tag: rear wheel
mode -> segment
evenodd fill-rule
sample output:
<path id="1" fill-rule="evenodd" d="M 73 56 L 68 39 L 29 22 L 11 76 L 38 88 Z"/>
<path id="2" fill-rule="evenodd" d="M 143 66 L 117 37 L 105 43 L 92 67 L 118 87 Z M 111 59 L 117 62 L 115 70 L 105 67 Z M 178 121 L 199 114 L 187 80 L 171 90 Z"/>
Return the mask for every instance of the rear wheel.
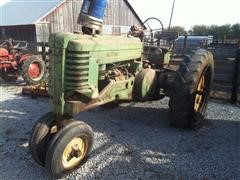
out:
<path id="1" fill-rule="evenodd" d="M 211 53 L 205 50 L 200 49 L 195 52 L 190 53 L 186 55 L 180 65 L 179 69 L 176 74 L 175 78 L 172 84 L 172 89 L 169 103 L 170 111 L 170 122 L 173 126 L 182 128 L 185 127 L 194 127 L 199 125 L 202 121 L 204 119 L 210 92 L 211 87 L 213 79 L 214 67 L 213 57 Z"/>
<path id="2" fill-rule="evenodd" d="M 69 172 L 70 172 L 82 164 L 87 157 L 91 149 L 93 142 L 93 132 L 91 127 L 85 123 L 77 121 L 73 121 L 62 128 L 54 137 L 51 142 L 47 151 L 46 160 L 46 167 L 48 171 L 54 178 L 58 178 Z"/>
<path id="3" fill-rule="evenodd" d="M 30 85 L 34 85 L 39 84 L 43 79 L 44 81 L 46 71 L 46 67 L 44 61 L 36 56 L 30 56 L 29 58 L 24 61 L 23 60 L 22 69 L 22 76 L 25 82 Z"/>

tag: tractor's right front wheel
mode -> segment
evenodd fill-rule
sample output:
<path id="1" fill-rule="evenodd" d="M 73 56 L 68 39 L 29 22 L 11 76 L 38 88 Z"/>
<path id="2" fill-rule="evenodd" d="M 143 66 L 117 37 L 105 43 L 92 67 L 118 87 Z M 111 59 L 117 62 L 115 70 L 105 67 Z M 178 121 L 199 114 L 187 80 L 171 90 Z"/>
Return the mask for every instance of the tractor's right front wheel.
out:
<path id="1" fill-rule="evenodd" d="M 186 54 L 183 59 L 177 72 L 174 80 L 172 84 L 171 94 L 169 103 L 170 111 L 170 124 L 174 126 L 179 128 L 190 127 L 194 127 L 199 125 L 205 117 L 205 113 L 206 111 L 213 79 L 214 70 L 214 66 L 213 57 L 211 53 L 203 49 L 199 49 L 199 50 Z"/>

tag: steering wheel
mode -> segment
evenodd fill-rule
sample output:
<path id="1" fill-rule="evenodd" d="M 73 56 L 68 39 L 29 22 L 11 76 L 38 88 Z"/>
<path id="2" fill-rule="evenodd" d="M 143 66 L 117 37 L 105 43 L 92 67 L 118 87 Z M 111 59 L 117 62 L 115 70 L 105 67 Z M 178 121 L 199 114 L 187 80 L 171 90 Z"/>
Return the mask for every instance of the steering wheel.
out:
<path id="1" fill-rule="evenodd" d="M 160 38 L 163 32 L 164 28 L 162 23 L 159 19 L 154 17 L 149 17 L 151 18 L 146 19 L 143 24 L 143 25 L 149 29 L 145 30 L 146 31 L 150 31 L 150 38 L 149 38 L 144 42 L 153 43 L 157 42 Z M 153 24 L 158 24 L 161 26 L 158 28 L 151 28 L 150 21 L 152 25 Z M 154 37 L 157 35 L 159 37 Z"/>
<path id="2" fill-rule="evenodd" d="M 16 44 L 14 46 L 15 49 L 20 50 L 27 50 L 28 44 L 28 42 L 24 41 L 16 41 Z"/>

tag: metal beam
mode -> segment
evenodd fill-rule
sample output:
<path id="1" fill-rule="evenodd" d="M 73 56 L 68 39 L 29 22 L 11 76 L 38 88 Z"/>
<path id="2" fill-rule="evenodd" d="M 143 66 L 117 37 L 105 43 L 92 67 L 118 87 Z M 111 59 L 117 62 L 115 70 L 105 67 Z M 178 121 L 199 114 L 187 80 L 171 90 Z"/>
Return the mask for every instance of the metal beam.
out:
<path id="1" fill-rule="evenodd" d="M 171 14 L 169 24 L 168 30 L 170 30 L 171 25 L 172 21 L 173 14 L 175 5 L 175 0 L 173 0 L 173 2 Z"/>

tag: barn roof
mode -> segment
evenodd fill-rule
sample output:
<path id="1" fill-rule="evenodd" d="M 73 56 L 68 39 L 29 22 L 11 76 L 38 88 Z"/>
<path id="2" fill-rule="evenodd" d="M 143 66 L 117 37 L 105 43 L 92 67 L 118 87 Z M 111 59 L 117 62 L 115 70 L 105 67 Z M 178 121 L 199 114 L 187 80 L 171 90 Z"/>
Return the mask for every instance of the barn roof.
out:
<path id="1" fill-rule="evenodd" d="M 34 24 L 36 23 L 49 14 L 67 0 L 14 0 L 7 0 L 5 4 L 0 5 L 0 11 L 1 15 L 0 22 L 0 26 L 5 26 L 24 25 Z M 133 8 L 128 1 L 129 0 L 124 0 L 135 16 L 138 20 L 138 21 L 142 23 L 141 19 L 139 17 Z"/>
<path id="2" fill-rule="evenodd" d="M 46 15 L 51 12 L 65 1 L 66 0 L 15 0 L 11 0 L 0 6 L 1 17 L 0 22 L 0 26 L 22 25 L 34 24 L 40 19 Z"/>

